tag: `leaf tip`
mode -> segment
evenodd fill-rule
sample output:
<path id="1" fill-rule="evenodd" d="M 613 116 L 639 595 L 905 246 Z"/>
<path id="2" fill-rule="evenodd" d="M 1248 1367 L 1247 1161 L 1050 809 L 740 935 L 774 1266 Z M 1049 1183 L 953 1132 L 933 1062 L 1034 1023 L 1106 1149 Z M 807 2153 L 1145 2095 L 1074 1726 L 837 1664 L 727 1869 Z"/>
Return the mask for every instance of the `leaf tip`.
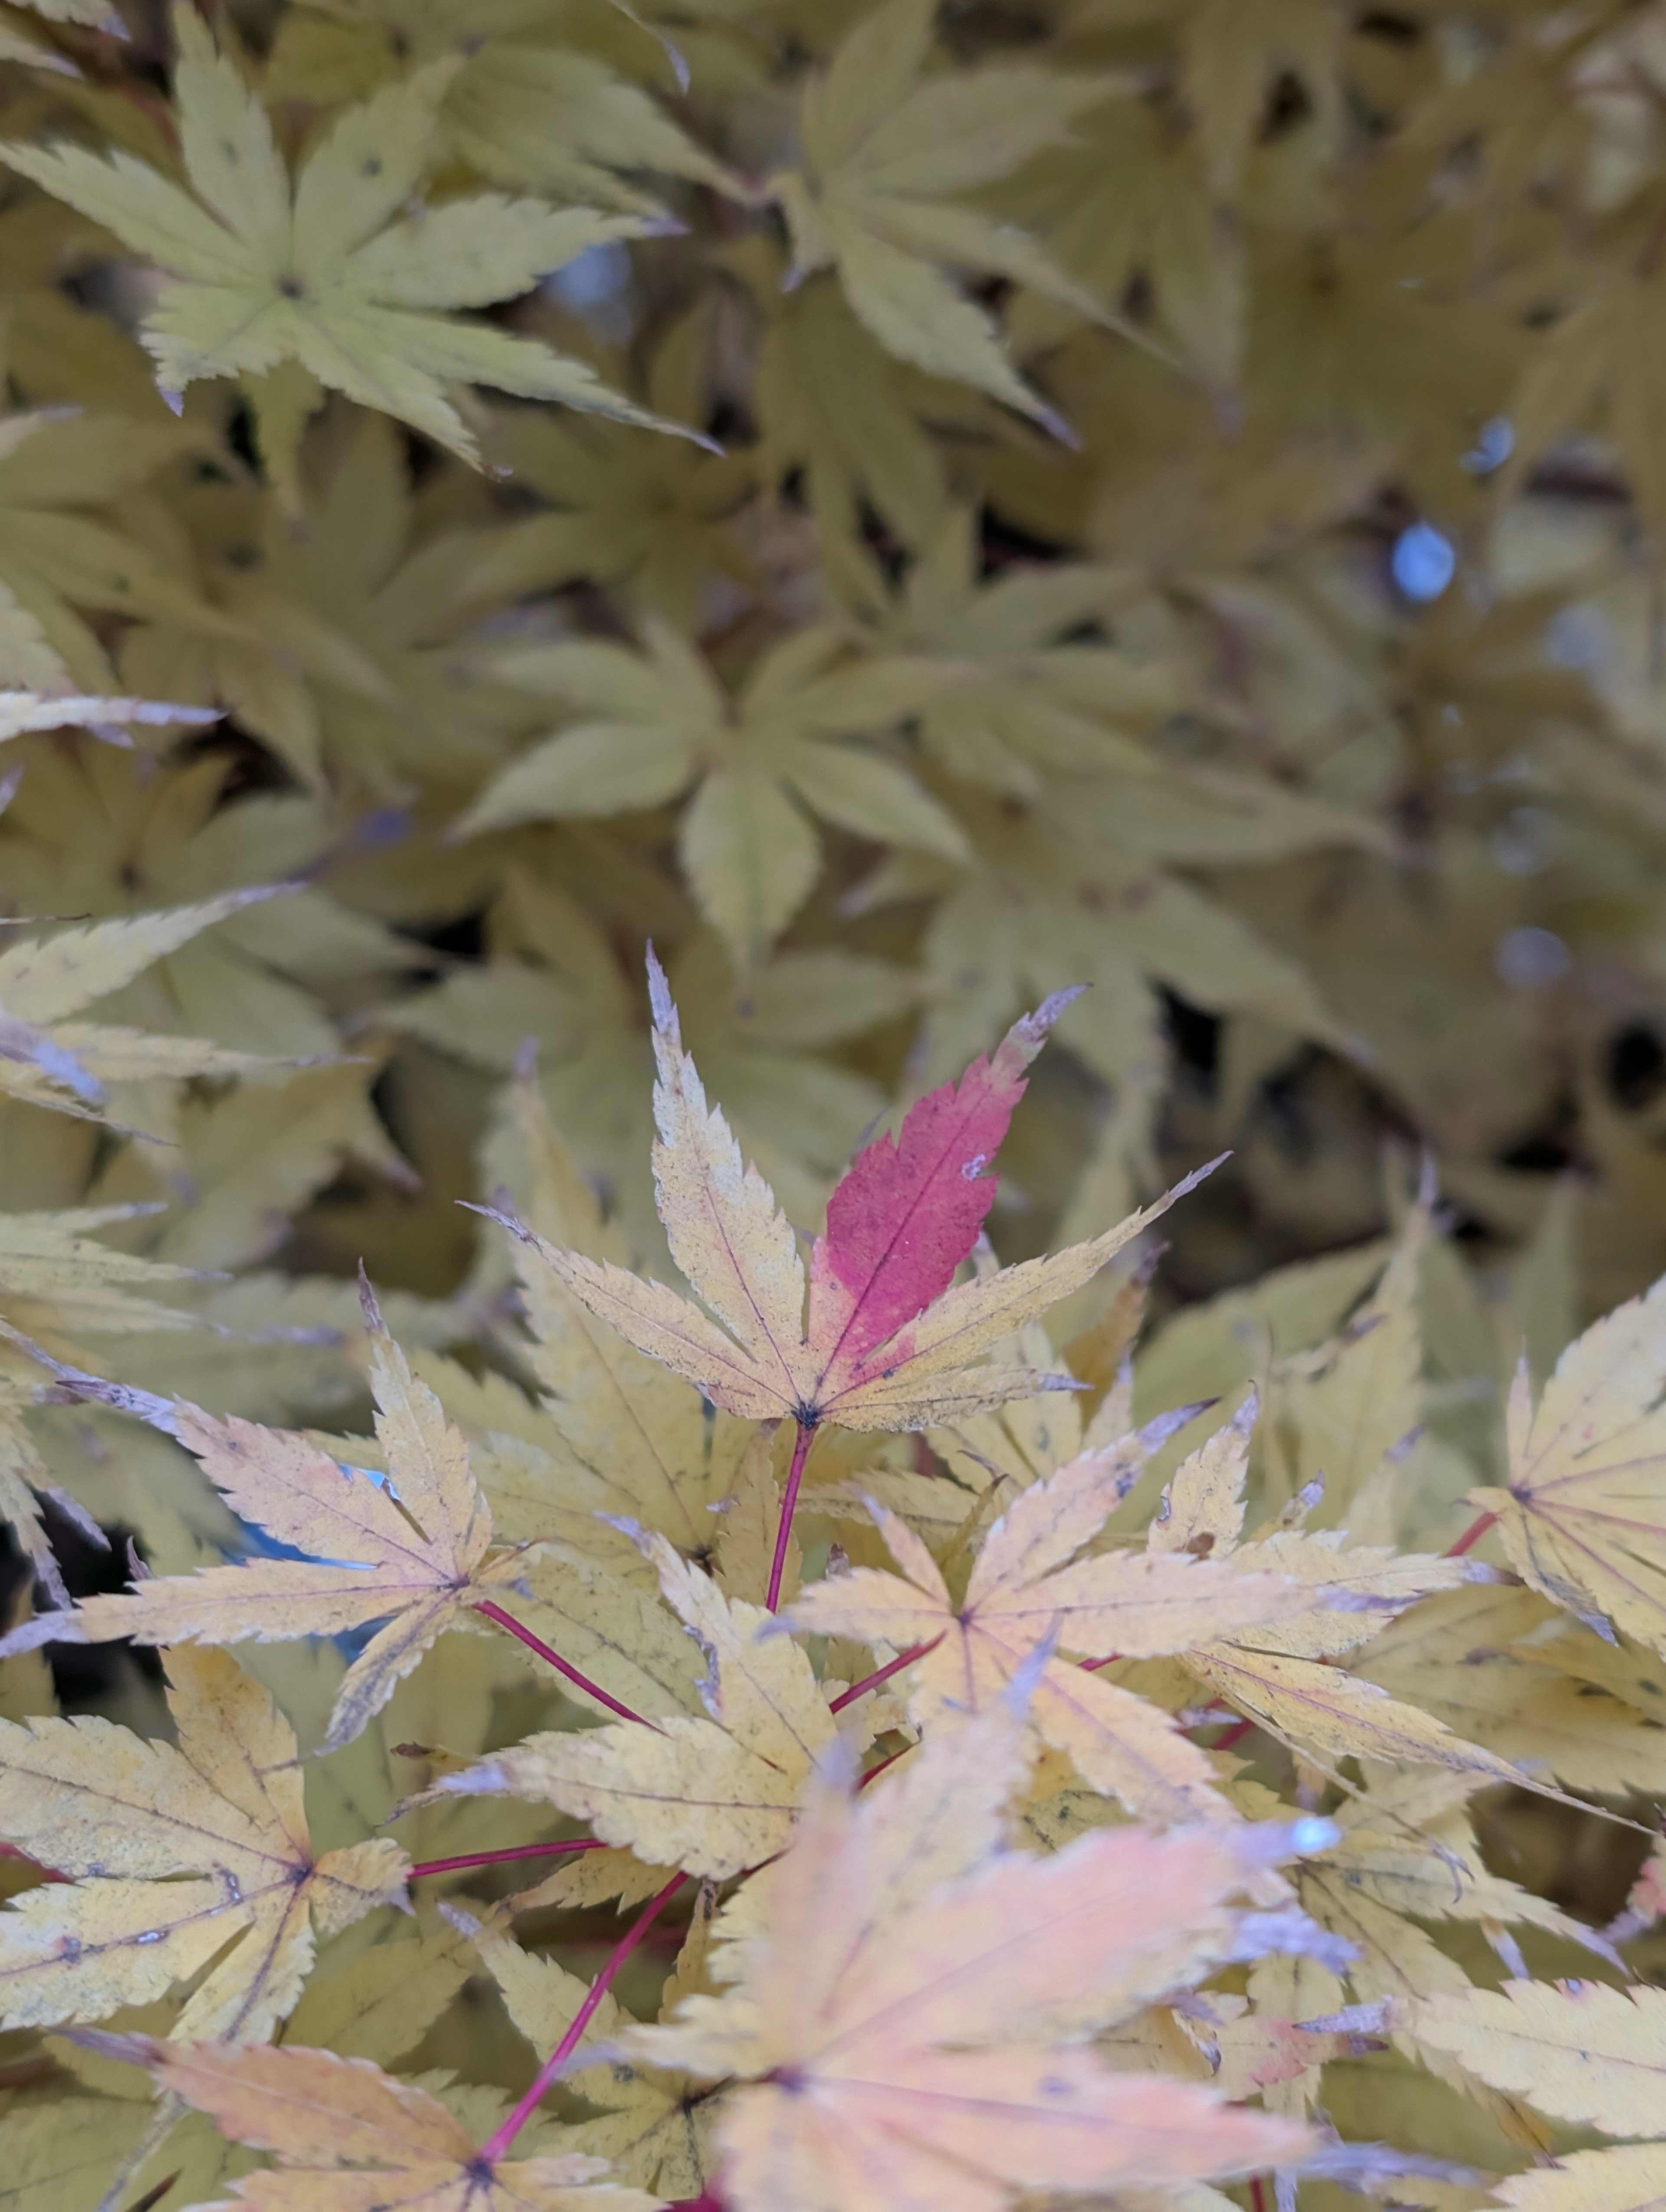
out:
<path id="1" fill-rule="evenodd" d="M 668 978 L 650 939 L 646 946 L 645 959 L 648 977 L 651 1012 L 654 1026 L 674 1045 L 680 1046 L 680 1027 L 677 1010 L 670 991 Z"/>

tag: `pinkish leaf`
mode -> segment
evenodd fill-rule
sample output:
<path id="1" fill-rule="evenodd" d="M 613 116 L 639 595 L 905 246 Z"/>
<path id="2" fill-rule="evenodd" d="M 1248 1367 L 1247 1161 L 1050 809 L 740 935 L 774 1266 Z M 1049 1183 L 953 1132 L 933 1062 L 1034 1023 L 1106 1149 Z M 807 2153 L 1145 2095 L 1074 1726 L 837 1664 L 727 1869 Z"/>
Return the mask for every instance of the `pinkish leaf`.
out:
<path id="1" fill-rule="evenodd" d="M 975 1244 L 996 1192 L 992 1164 L 1026 1085 L 1025 1073 L 1059 1016 L 1079 993 L 1075 989 L 1057 993 L 1014 1024 L 992 1057 L 974 1061 L 957 1085 L 945 1085 L 910 1108 L 897 1140 L 885 1134 L 860 1154 L 830 1198 L 826 1232 L 817 1243 L 812 1259 L 807 1339 L 824 1363 L 824 1383 L 843 1376 L 941 1295 Z"/>

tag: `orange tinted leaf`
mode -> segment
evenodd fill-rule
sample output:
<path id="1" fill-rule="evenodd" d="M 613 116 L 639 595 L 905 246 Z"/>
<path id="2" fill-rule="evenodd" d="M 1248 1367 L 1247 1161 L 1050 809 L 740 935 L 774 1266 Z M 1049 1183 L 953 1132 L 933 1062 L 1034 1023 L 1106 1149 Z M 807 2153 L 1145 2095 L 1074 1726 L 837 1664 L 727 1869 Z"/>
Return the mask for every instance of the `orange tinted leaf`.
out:
<path id="1" fill-rule="evenodd" d="M 300 2046 L 269 2050 L 159 2042 L 146 2036 L 101 2036 L 89 2039 L 100 2052 L 149 2067 L 161 2088 L 211 2117 L 229 2139 L 277 2155 L 277 2170 L 245 2175 L 233 2184 L 233 2203 L 262 2212 L 650 2212 L 656 2200 L 636 2191 L 592 2185 L 607 2171 L 605 2160 L 583 2155 L 514 2160 L 487 2159 L 446 2106 L 416 2084 L 389 2077 L 370 2062 Z"/>
<path id="2" fill-rule="evenodd" d="M 812 1791 L 800 1833 L 784 1859 L 757 1879 L 762 1894 L 737 1960 L 734 1987 L 688 1998 L 669 2022 L 623 2038 L 631 2057 L 736 2082 L 720 2124 L 724 2199 L 737 2212 L 864 2212 L 875 2203 L 1003 2209 L 1026 2190 L 1095 2190 L 1227 2175 L 1298 2159 L 1310 2141 L 1301 2128 L 1228 2107 L 1205 2089 L 1110 2072 L 1094 2051 L 1064 2042 L 1132 2014 L 1157 1991 L 1193 1980 L 1236 1948 L 1235 1917 L 1225 1901 L 1266 1866 L 1286 1834 L 1207 1829 L 1161 1839 L 1135 1830 L 1093 1833 L 1044 1861 L 1001 1850 L 994 1820 L 1013 1779 L 1021 1723 L 1004 1706 L 957 1736 L 928 1743 L 891 1782 L 856 1800 L 824 1778 Z"/>

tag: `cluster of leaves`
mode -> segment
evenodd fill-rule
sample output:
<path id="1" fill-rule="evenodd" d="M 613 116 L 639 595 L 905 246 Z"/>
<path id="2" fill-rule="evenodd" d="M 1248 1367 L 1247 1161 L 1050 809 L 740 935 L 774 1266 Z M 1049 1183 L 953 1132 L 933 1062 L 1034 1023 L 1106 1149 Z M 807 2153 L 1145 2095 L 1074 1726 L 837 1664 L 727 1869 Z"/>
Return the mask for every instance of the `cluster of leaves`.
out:
<path id="1" fill-rule="evenodd" d="M 1432 2211 L 1633 2212 L 1664 2195 L 1666 1652 L 1666 1009 L 1661 465 L 1651 376 L 1666 289 L 1666 8 L 1646 0 L 5 0 L 0 17 L 0 2114 L 4 2212 L 362 2211 L 986 2212 L 1056 2199 L 1329 2212 L 1343 2187 Z"/>

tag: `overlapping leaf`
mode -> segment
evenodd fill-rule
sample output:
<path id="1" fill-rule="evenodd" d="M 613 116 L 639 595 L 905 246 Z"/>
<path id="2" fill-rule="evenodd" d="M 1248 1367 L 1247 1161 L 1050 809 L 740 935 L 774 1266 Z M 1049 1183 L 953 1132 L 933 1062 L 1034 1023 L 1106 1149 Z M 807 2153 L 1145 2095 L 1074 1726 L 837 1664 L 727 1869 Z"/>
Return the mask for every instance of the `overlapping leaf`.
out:
<path id="1" fill-rule="evenodd" d="M 508 2160 L 485 2155 L 444 2104 L 418 2084 L 389 2077 L 370 2062 L 297 2045 L 269 2051 L 161 2043 L 142 2037 L 104 2036 L 93 2047 L 149 2067 L 161 2089 L 211 2116 L 228 2137 L 276 2154 L 278 2166 L 234 2183 L 234 2203 L 268 2212 L 354 2212 L 371 2201 L 392 2212 L 454 2205 L 489 2212 L 648 2212 L 654 2201 L 640 2191 L 593 2185 L 607 2172 L 605 2161 L 581 2155 Z"/>
<path id="2" fill-rule="evenodd" d="M 1566 1350 L 1535 1407 L 1526 1365 L 1519 1369 L 1509 1401 L 1510 1487 L 1474 1492 L 1473 1502 L 1496 1517 L 1511 1563 L 1532 1585 L 1601 1627 L 1611 1623 L 1659 1649 L 1666 1648 L 1666 1416 L 1658 1407 L 1662 1382 L 1658 1343 L 1666 1282 L 1602 1319 Z"/>
<path id="3" fill-rule="evenodd" d="M 431 164 L 436 108 L 456 70 L 447 62 L 343 115 L 291 185 L 263 109 L 190 8 L 173 15 L 181 54 L 176 81 L 181 149 L 191 191 L 123 152 L 102 159 L 69 144 L 5 149 L 9 166 L 62 198 L 169 273 L 144 331 L 163 389 L 177 392 L 198 378 L 233 373 L 264 380 L 292 364 L 288 379 L 259 385 L 264 438 L 280 467 L 291 467 L 298 431 L 320 383 L 398 416 L 464 455 L 474 453 L 474 439 L 444 389 L 449 381 L 483 381 L 532 396 L 649 419 L 581 366 L 506 332 L 447 319 L 439 310 L 478 307 L 520 292 L 592 245 L 639 231 L 636 220 L 484 195 L 432 208 L 423 221 L 395 222 Z"/>
<path id="4" fill-rule="evenodd" d="M 1025 2191 L 1175 2185 L 1300 2156 L 1308 2142 L 1298 2128 L 1226 2106 L 1190 2086 L 1111 2073 L 1078 2037 L 1120 2019 L 1234 1948 L 1228 1897 L 1267 1863 L 1268 1835 L 1247 1846 L 1210 1827 L 1160 1845 L 1138 1831 L 1090 1836 L 1047 1862 L 1002 1851 L 998 1809 L 1014 1778 L 1019 1723 L 1002 1710 L 918 1754 L 898 1780 L 860 1803 L 824 1778 L 787 1857 L 764 1878 L 764 1899 L 719 1995 L 690 1997 L 669 2023 L 622 2038 L 632 2057 L 740 2083 L 719 2124 L 725 2201 L 744 2212 L 812 2203 L 842 2212 L 883 2200 L 1003 2208 Z"/>
<path id="5" fill-rule="evenodd" d="M 938 77 L 926 76 L 936 11 L 927 0 L 887 0 L 856 26 L 828 68 L 806 91 L 801 123 L 804 167 L 773 179 L 792 233 L 798 272 L 835 267 L 855 313 L 890 351 L 937 374 L 962 378 L 1046 423 L 1058 419 L 1010 365 L 992 318 L 945 276 L 940 264 L 990 272 L 1096 308 L 1028 238 L 959 198 L 1008 174 L 1027 158 L 1067 134 L 1072 120 L 1104 98 L 1108 87 L 1090 75 L 1068 78 L 1037 69 L 990 70 Z"/>
<path id="6" fill-rule="evenodd" d="M 520 1551 L 492 1553 L 492 1518 L 470 1469 L 466 1444 L 387 1334 L 367 1291 L 380 1440 L 388 1464 L 388 1486 L 340 1464 L 305 1438 L 154 1399 L 143 1410 L 192 1449 L 222 1498 L 282 1544 L 313 1554 L 310 1559 L 258 1559 L 184 1577 L 145 1578 L 126 1594 L 88 1598 L 68 1614 L 43 1615 L 0 1644 L 0 1651 L 53 1641 L 99 1642 L 120 1638 L 172 1645 L 337 1634 L 381 1622 L 341 1682 L 325 1742 L 338 1746 L 359 1733 L 439 1635 L 520 1576 Z"/>
<path id="7" fill-rule="evenodd" d="M 171 1708 L 179 1743 L 147 1742 L 98 1717 L 0 1723 L 0 1825 L 9 1838 L 71 1880 L 29 1890 L 0 1916 L 0 2007 L 9 2027 L 100 2018 L 124 2006 L 144 2004 L 216 1961 L 192 1992 L 177 2025 L 182 2037 L 262 2042 L 295 2005 L 319 1937 L 346 1928 L 379 1905 L 402 1902 L 409 1860 L 391 1839 L 375 1838 L 315 1857 L 308 1837 L 295 1735 L 265 1691 L 220 1651 L 179 1650 L 170 1655 Z"/>
<path id="8" fill-rule="evenodd" d="M 675 1864 L 718 1880 L 735 1875 L 775 1855 L 791 1834 L 806 1781 L 836 1736 L 836 1725 L 804 1650 L 787 1638 L 759 1639 L 770 1617 L 757 1604 L 728 1602 L 713 1579 L 680 1559 L 662 1538 L 644 1546 L 657 1567 L 664 1595 L 708 1655 L 711 1674 L 701 1687 L 708 1717 L 666 1714 L 650 1725 L 625 1722 L 588 1732 L 543 1734 L 442 1779 L 436 1793 L 505 1795 L 548 1802 L 587 1822 L 597 1834 L 657 1867 Z"/>
<path id="9" fill-rule="evenodd" d="M 1080 1557 L 1137 1476 L 1151 1437 L 1088 1452 L 1024 1492 L 988 1531 L 963 1595 L 952 1596 L 928 1550 L 904 1522 L 876 1504 L 872 1510 L 902 1575 L 863 1569 L 815 1584 L 796 1601 L 792 1616 L 802 1627 L 901 1650 L 928 1646 L 909 1672 L 909 1711 L 927 1735 L 956 1729 L 1003 1698 L 1041 1645 L 1058 1648 L 1043 1663 L 1028 1708 L 1038 1735 L 1069 1757 L 1084 1780 L 1143 1817 L 1164 1824 L 1228 1817 L 1208 1758 L 1181 1735 L 1160 1709 L 1075 1663 L 1182 1651 L 1204 1632 L 1274 1620 L 1291 1608 L 1292 1585 L 1276 1573 L 1237 1575 L 1227 1565 L 1176 1554 L 1108 1550 Z"/>
<path id="10" fill-rule="evenodd" d="M 1025 1371 L 972 1364 L 1035 1316 L 1084 1284 L 1197 1178 L 1101 1237 L 1067 1251 L 952 1290 L 949 1286 L 994 1197 L 986 1171 L 1023 1089 L 1023 1073 L 1067 1002 L 1062 994 L 1016 1025 L 994 1058 L 914 1107 L 897 1145 L 885 1138 L 861 1155 L 829 1203 L 829 1228 L 813 1251 L 808 1287 L 791 1231 L 756 1170 L 746 1167 L 721 1111 L 711 1107 L 681 1036 L 662 970 L 650 967 L 658 1060 L 656 1175 L 660 1206 L 673 1256 L 715 1319 L 663 1286 L 542 1245 L 546 1261 L 572 1293 L 642 1350 L 694 1380 L 715 1403 L 746 1418 L 793 1417 L 807 1430 L 827 1419 L 853 1429 L 921 1427 L 1034 1391 L 1038 1379 Z"/>
<path id="11" fill-rule="evenodd" d="M 941 805 L 875 743 L 941 687 L 942 675 L 927 662 L 852 660 L 837 628 L 803 630 L 761 660 L 732 700 L 708 665 L 662 622 L 645 626 L 643 650 L 599 641 L 573 641 L 493 657 L 492 674 L 562 700 L 578 719 L 522 757 L 489 787 L 459 826 L 474 832 L 532 819 L 606 815 L 660 805 L 694 788 L 679 833 L 681 864 L 701 909 L 745 969 L 759 962 L 811 892 L 822 866 L 812 816 L 872 840 L 921 848 L 953 861 L 968 856 L 964 837 Z"/>

